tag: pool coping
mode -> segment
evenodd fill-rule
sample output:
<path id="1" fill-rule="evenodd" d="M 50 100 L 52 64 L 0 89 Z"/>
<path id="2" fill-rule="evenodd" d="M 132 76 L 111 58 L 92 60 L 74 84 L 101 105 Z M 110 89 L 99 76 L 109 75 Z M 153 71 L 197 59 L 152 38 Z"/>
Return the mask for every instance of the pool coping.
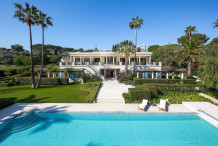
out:
<path id="1" fill-rule="evenodd" d="M 214 115 L 211 111 L 212 107 L 214 109 L 215 106 L 217 114 L 218 112 L 218 106 L 212 104 L 208 102 L 183 102 L 183 106 L 184 105 L 192 110 L 197 113 L 197 115 L 211 124 L 217 128 L 218 128 L 218 120 L 218 116 L 216 115 L 214 116 Z M 203 106 L 204 108 L 201 107 Z M 215 116 L 216 116 L 217 116 L 216 118 Z"/>
<path id="2" fill-rule="evenodd" d="M 91 104 L 83 103 L 52 103 L 16 103 L 4 109 L 0 110 L 0 125 L 20 114 L 23 112 L 50 113 L 114 113 L 145 114 L 195 114 L 197 115 L 211 124 L 218 128 L 218 121 L 212 117 L 208 117 L 210 116 L 205 114 L 204 113 L 197 110 L 192 107 L 188 106 L 185 103 L 181 104 L 170 104 L 168 105 L 170 108 L 168 112 L 161 111 L 157 111 L 158 105 L 150 105 L 147 111 L 144 111 L 146 112 L 136 110 L 136 108 L 140 105 L 138 104 L 97 104 L 89 103 Z M 111 111 L 104 110 L 105 105 L 106 106 L 110 107 Z M 125 109 L 129 109 L 126 112 Z M 81 110 L 79 109 L 77 108 L 81 108 Z M 3 114 L 1 113 L 4 112 Z"/>

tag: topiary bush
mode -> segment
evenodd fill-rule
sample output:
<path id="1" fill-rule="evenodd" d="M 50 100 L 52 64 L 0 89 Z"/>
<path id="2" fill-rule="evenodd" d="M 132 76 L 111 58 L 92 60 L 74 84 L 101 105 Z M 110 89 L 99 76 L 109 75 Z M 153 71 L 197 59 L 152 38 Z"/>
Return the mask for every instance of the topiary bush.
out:
<path id="1" fill-rule="evenodd" d="M 172 84 L 195 84 L 195 79 L 155 79 L 139 78 L 133 78 L 133 84 L 138 85 L 142 85 L 144 83 L 157 83 Z"/>

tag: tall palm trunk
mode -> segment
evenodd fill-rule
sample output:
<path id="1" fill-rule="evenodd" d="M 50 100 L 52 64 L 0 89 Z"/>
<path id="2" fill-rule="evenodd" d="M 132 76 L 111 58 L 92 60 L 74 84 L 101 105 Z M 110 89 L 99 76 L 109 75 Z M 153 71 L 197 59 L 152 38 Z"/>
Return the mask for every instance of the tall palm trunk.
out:
<path id="1" fill-rule="evenodd" d="M 188 72 L 187 77 L 190 78 L 191 76 L 191 71 L 192 65 L 192 61 L 191 58 L 188 62 Z"/>
<path id="2" fill-rule="evenodd" d="M 32 44 L 32 38 L 31 27 L 31 23 L 28 24 L 29 28 L 30 42 L 30 50 L 31 64 L 31 74 L 32 84 L 32 88 L 35 88 L 35 84 L 34 71 L 33 58 Z"/>
<path id="3" fill-rule="evenodd" d="M 37 83 L 36 87 L 37 89 L 40 85 L 40 83 L 42 75 L 43 70 L 44 56 L 44 24 L 42 24 L 42 54 L 41 65 L 39 78 Z"/>
<path id="4" fill-rule="evenodd" d="M 126 52 L 125 54 L 125 73 L 127 81 L 128 79 L 128 68 L 127 64 L 128 56 Z"/>
<path id="5" fill-rule="evenodd" d="M 137 29 L 135 27 L 135 44 L 134 57 L 134 67 L 133 71 L 135 72 L 136 62 L 136 57 L 137 43 Z"/>

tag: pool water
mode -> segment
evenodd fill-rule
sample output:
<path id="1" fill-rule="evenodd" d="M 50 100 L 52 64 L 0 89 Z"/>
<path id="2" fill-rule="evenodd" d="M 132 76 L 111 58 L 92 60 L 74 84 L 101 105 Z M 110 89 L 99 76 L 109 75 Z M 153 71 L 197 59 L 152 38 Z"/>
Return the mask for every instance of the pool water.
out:
<path id="1" fill-rule="evenodd" d="M 0 145 L 13 146 L 67 146 L 78 146 L 82 145 L 93 146 L 99 146 L 104 145 L 108 146 L 115 145 L 131 146 L 146 145 L 175 145 L 173 146 L 182 145 L 218 145 L 218 129 L 201 118 L 194 114 L 146 114 L 108 113 L 33 113 L 12 119 L 0 126 Z"/>

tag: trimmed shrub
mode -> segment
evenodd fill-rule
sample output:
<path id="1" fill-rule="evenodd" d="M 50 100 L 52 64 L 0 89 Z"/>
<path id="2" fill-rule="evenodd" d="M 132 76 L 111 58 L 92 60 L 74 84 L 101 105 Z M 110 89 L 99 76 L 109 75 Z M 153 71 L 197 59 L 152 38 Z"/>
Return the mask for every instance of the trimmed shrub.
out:
<path id="1" fill-rule="evenodd" d="M 10 82 L 8 83 L 0 83 L 0 87 L 7 87 L 14 86 L 14 83 Z"/>
<path id="2" fill-rule="evenodd" d="M 42 78 L 40 81 L 40 85 L 68 85 L 69 83 L 69 79 L 67 78 Z M 20 81 L 20 85 L 31 85 L 31 79 L 29 78 L 20 78 L 19 81 Z M 36 83 L 38 80 L 39 79 L 36 79 Z"/>
<path id="3" fill-rule="evenodd" d="M 157 83 L 172 84 L 179 84 L 183 83 L 184 84 L 195 84 L 195 79 L 153 79 L 137 78 L 133 78 L 133 83 L 136 85 L 143 85 L 143 83 Z"/>
<path id="4" fill-rule="evenodd" d="M 157 90 L 162 91 L 166 90 L 167 91 L 178 91 L 182 92 L 189 91 L 196 91 L 194 90 L 201 91 L 205 91 L 206 89 L 206 87 L 202 85 L 184 84 L 166 84 L 154 83 L 152 84 L 143 84 L 144 88 L 149 88 L 149 86 L 153 86 L 154 87 L 155 85 L 156 89 Z"/>
<path id="5" fill-rule="evenodd" d="M 122 95 L 125 100 L 126 103 L 131 103 L 132 101 L 132 100 L 129 93 L 123 93 Z"/>
<path id="6" fill-rule="evenodd" d="M 129 90 L 130 96 L 132 101 L 137 100 L 147 99 L 150 100 L 152 93 L 153 92 L 149 89 L 144 88 L 146 89 L 129 88 Z"/>
<path id="7" fill-rule="evenodd" d="M 88 97 L 87 95 L 86 99 L 88 103 L 92 103 L 94 101 L 100 87 L 101 83 L 101 81 L 96 81 L 98 82 L 93 83 L 95 82 L 89 82 L 82 85 L 79 90 L 84 93 L 88 94 Z"/>

